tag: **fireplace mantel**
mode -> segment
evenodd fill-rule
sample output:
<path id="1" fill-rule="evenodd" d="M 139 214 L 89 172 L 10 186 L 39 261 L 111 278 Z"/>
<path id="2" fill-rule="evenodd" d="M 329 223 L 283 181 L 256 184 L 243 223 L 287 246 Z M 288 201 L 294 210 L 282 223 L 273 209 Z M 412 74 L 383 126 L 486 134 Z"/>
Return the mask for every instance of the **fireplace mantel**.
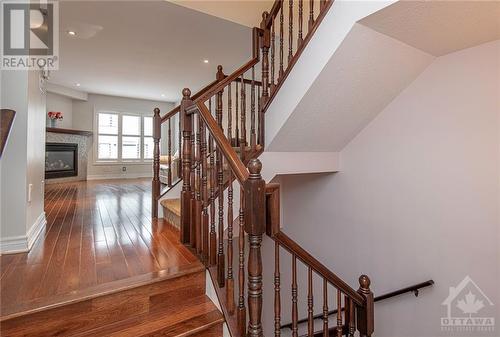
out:
<path id="1" fill-rule="evenodd" d="M 46 132 L 58 133 L 67 134 L 79 135 L 86 136 L 92 136 L 94 132 L 88 131 L 72 129 L 56 128 L 47 127 L 46 130 Z"/>

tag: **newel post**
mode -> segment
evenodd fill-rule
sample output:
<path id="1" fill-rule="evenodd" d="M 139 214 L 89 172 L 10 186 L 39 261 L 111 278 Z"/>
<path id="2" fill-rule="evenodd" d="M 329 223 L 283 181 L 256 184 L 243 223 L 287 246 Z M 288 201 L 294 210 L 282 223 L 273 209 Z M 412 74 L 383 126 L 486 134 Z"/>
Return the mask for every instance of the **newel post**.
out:
<path id="1" fill-rule="evenodd" d="M 265 181 L 261 178 L 262 163 L 257 159 L 252 159 L 247 166 L 250 173 L 249 179 L 244 183 L 245 197 L 245 230 L 248 234 L 249 245 L 248 270 L 248 309 L 249 313 L 248 332 L 247 336 L 252 337 L 262 337 L 263 333 L 261 320 L 262 312 L 262 268 L 261 245 L 263 234 L 265 232 L 266 222 L 265 220 L 266 212 Z"/>
<path id="2" fill-rule="evenodd" d="M 370 289 L 371 282 L 368 276 L 362 274 L 359 278 L 359 282 L 360 286 L 357 292 L 365 298 L 365 307 L 357 306 L 357 328 L 359 332 L 361 337 L 370 337 L 374 331 L 374 296 Z"/>
<path id="3" fill-rule="evenodd" d="M 191 205 L 191 199 L 192 195 L 191 188 L 191 168 L 192 146 L 191 138 L 193 126 L 192 123 L 192 116 L 186 112 L 186 108 L 192 104 L 191 97 L 190 99 L 191 91 L 186 87 L 182 92 L 183 96 L 180 107 L 180 114 L 182 134 L 182 173 L 183 183 L 181 195 L 181 215 L 180 238 L 181 242 L 186 244 L 190 243 Z"/>
<path id="4" fill-rule="evenodd" d="M 159 146 L 161 135 L 161 122 L 160 111 L 159 107 L 154 109 L 153 126 L 153 139 L 154 143 L 153 156 L 153 169 L 152 192 L 152 218 L 158 218 L 158 200 L 160 193 L 160 182 L 159 178 L 160 164 L 160 144 Z"/>

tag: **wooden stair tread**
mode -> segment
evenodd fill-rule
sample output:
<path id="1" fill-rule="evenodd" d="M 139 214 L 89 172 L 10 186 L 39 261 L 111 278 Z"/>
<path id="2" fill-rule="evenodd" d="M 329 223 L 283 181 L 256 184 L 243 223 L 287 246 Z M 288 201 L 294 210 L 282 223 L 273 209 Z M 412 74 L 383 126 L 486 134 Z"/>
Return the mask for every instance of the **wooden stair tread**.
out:
<path id="1" fill-rule="evenodd" d="M 171 337 L 180 336 L 200 335 L 202 331 L 216 325 L 221 325 L 224 321 L 223 316 L 211 300 L 205 294 L 191 299 L 183 300 L 179 306 L 170 305 L 162 308 L 121 321 L 116 322 L 96 329 L 75 335 L 79 337 L 96 336 L 131 336 L 129 337 L 158 335 Z"/>
<path id="2" fill-rule="evenodd" d="M 187 275 L 204 271 L 205 267 L 201 262 L 197 261 L 189 265 L 169 268 L 163 270 L 103 284 L 80 291 L 75 291 L 69 294 L 62 295 L 48 299 L 30 301 L 18 307 L 6 308 L 2 311 L 0 318 L 0 322 L 19 317 L 68 305 L 93 299 L 101 296 L 110 295 L 127 290 L 180 277 Z"/>
<path id="3" fill-rule="evenodd" d="M 144 279 L 139 283 L 114 288 L 110 285 L 109 291 L 98 294 L 93 294 L 88 298 L 74 300 L 50 306 L 3 317 L 0 328 L 3 334 L 10 336 L 61 336 L 90 335 L 90 331 L 97 331 L 103 329 L 117 330 L 117 324 L 122 328 L 132 329 L 131 324 L 141 326 L 145 324 L 144 331 L 152 331 L 153 327 L 158 329 L 167 327 L 166 322 L 170 322 L 174 325 L 182 321 L 181 313 L 185 315 L 184 320 L 210 312 L 214 310 L 214 304 L 206 304 L 205 293 L 206 272 L 203 265 L 199 262 L 193 263 L 193 267 L 177 273 L 171 273 L 152 279 Z M 95 332 L 91 335 L 106 336 L 111 334 Z M 167 321 L 165 315 L 169 316 L 172 321 Z M 135 330 L 131 330 L 136 332 L 131 335 L 139 336 Z M 173 331 L 179 331 L 179 326 Z"/>

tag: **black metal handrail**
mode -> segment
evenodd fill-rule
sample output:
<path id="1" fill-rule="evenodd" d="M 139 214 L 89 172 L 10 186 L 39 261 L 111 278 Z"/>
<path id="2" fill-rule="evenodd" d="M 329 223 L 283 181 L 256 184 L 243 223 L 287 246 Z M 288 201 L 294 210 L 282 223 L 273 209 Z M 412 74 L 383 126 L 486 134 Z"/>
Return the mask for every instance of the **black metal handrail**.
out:
<path id="1" fill-rule="evenodd" d="M 434 280 L 429 280 L 424 282 L 420 283 L 407 287 L 391 292 L 378 296 L 374 298 L 374 302 L 382 301 L 383 300 L 397 296 L 407 293 L 412 292 L 418 297 L 420 289 L 434 285 Z M 282 325 L 281 324 L 281 329 L 289 328 L 290 330 L 292 327 L 292 322 Z M 323 313 L 318 314 L 313 316 L 314 321 L 316 319 L 323 318 Z M 304 323 L 308 321 L 308 318 L 304 318 L 297 321 L 297 325 L 298 324 Z M 328 315 L 333 315 L 337 313 L 336 309 L 328 312 Z"/>

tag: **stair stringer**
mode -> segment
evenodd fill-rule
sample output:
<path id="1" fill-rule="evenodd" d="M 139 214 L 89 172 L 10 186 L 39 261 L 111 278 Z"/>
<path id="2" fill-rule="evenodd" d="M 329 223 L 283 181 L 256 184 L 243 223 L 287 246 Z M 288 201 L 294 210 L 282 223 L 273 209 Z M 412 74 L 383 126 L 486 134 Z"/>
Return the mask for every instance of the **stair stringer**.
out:
<path id="1" fill-rule="evenodd" d="M 265 136 L 266 148 L 270 145 L 313 83 L 356 23 L 361 19 L 396 2 L 396 0 L 386 1 L 335 1 L 300 56 L 280 89 L 270 104 L 265 114 L 266 124 Z"/>

